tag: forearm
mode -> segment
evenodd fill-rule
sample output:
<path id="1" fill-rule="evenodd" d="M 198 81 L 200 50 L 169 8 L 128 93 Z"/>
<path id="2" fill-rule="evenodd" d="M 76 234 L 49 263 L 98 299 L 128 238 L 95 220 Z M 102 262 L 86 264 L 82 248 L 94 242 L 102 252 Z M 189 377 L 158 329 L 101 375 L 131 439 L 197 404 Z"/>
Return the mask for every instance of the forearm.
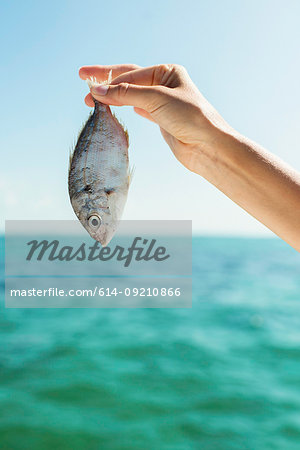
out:
<path id="1" fill-rule="evenodd" d="M 213 143 L 199 151 L 195 160 L 195 171 L 205 178 L 236 203 L 300 252 L 300 174 L 276 157 L 255 143 L 234 132 L 227 133 L 218 131 Z"/>

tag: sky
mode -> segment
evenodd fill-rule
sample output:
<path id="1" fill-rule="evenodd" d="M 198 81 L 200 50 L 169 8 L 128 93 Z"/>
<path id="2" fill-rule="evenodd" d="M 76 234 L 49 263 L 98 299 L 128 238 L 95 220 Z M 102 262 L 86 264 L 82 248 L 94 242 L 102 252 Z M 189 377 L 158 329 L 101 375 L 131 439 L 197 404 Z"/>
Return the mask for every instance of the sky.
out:
<path id="1" fill-rule="evenodd" d="M 258 142 L 300 170 L 299 124 L 300 120 L 300 60 L 299 55 L 300 33 L 299 28 L 300 2 L 296 0 L 242 0 L 158 1 L 144 2 L 133 0 L 108 2 L 57 1 L 45 2 L 27 1 L 0 2 L 0 80 L 1 102 L 0 110 L 1 142 L 0 191 L 1 231 L 5 219 L 75 219 L 68 195 L 67 182 L 69 152 L 80 128 L 88 116 L 89 109 L 82 101 L 89 88 L 78 76 L 78 67 L 88 64 L 134 63 L 145 66 L 163 63 L 175 63 L 184 65 L 195 83 L 203 94 L 223 116 L 227 122 L 241 133 Z M 201 177 L 188 171 L 175 158 L 160 134 L 158 127 L 137 115 L 130 107 L 114 108 L 116 114 L 128 128 L 130 139 L 130 161 L 136 167 L 123 219 L 192 219 L 194 232 L 200 234 L 273 236 L 268 230 Z"/>

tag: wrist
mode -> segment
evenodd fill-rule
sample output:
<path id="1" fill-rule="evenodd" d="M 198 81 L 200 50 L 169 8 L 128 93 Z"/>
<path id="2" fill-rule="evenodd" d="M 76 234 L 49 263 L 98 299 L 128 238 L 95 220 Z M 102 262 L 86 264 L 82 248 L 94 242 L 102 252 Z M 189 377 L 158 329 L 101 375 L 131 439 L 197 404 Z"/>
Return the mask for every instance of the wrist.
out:
<path id="1" fill-rule="evenodd" d="M 202 176 L 212 182 L 211 177 L 216 176 L 218 171 L 224 166 L 230 167 L 236 165 L 237 153 L 242 141 L 242 136 L 228 125 L 224 123 L 216 125 L 210 123 L 210 124 L 205 133 L 199 133 L 198 143 L 192 153 L 193 155 L 193 164 L 192 171 Z"/>

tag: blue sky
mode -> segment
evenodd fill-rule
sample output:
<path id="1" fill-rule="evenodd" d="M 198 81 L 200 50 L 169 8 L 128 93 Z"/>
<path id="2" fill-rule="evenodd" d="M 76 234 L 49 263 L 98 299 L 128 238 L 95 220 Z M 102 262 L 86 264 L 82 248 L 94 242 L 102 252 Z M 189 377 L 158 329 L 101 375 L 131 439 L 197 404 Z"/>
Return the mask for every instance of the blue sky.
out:
<path id="1" fill-rule="evenodd" d="M 67 177 L 69 150 L 89 110 L 82 100 L 88 90 L 86 84 L 78 78 L 78 67 L 87 64 L 110 64 L 131 62 L 145 66 L 161 63 L 176 63 L 183 64 L 200 90 L 233 127 L 283 158 L 300 170 L 299 124 L 300 120 L 299 1 L 254 0 L 202 1 L 103 2 L 61 1 L 43 2 L 29 1 L 0 2 L 1 61 L 0 82 L 1 96 L 0 121 L 1 125 L 0 208 L 2 229 L 5 219 L 75 219 L 67 193 Z M 190 173 L 178 163 L 161 137 L 157 127 L 134 113 L 130 107 L 115 108 L 117 114 L 128 127 L 130 138 L 130 158 L 136 169 L 124 215 L 125 219 L 193 219 L 194 232 L 208 234 L 265 235 L 267 230 L 199 176 Z"/>

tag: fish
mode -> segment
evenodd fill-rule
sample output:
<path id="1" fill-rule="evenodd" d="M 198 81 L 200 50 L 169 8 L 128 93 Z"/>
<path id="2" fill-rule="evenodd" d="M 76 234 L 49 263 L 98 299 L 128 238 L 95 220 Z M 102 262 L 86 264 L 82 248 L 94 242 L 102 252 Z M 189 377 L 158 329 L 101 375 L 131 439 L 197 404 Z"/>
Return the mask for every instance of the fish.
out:
<path id="1" fill-rule="evenodd" d="M 108 245 L 115 234 L 121 219 L 126 202 L 130 183 L 133 171 L 129 167 L 129 158 L 128 154 L 129 142 L 128 133 L 114 115 L 109 106 L 94 99 L 94 109 L 87 120 L 80 133 L 73 152 L 70 156 L 68 183 L 69 196 L 72 207 L 77 217 L 90 236 L 97 241 L 104 247 Z M 97 83 L 95 79 L 87 80 L 89 85 L 111 83 L 111 73 L 105 83 Z"/>

